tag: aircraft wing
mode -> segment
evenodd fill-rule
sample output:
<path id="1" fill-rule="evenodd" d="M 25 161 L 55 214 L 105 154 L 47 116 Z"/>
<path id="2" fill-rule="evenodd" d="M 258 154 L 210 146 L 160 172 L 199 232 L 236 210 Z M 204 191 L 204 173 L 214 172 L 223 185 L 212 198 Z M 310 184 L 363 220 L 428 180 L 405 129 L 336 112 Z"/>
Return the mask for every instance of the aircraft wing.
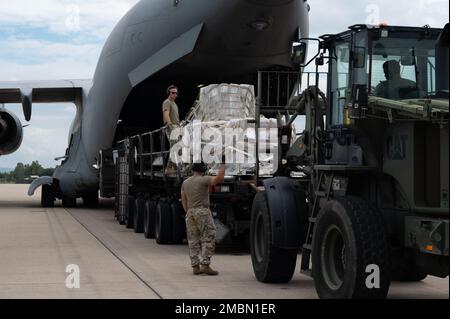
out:
<path id="1" fill-rule="evenodd" d="M 33 103 L 75 102 L 80 101 L 83 95 L 83 89 L 88 89 L 91 85 L 91 80 L 61 80 L 57 81 L 41 81 L 19 82 L 0 82 L 0 104 L 17 103 L 22 104 L 26 121 L 30 121 L 31 117 Z"/>

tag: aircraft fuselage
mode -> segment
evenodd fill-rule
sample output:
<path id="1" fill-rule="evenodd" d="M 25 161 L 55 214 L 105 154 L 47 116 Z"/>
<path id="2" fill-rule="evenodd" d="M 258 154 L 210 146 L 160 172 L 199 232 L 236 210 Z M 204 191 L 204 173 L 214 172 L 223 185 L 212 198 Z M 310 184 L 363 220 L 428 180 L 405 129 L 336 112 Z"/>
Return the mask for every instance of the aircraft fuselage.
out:
<path id="1" fill-rule="evenodd" d="M 92 86 L 78 106 L 77 116 L 72 127 L 68 156 L 55 173 L 60 189 L 66 196 L 79 197 L 85 192 L 94 191 L 98 188 L 97 171 L 92 167 L 100 150 L 112 147 L 115 140 L 118 121 L 124 118 L 148 118 L 148 128 L 156 129 L 162 126 L 161 102 L 165 99 L 165 89 L 172 83 L 179 84 L 181 92 L 192 94 L 197 85 L 218 82 L 240 82 L 256 71 L 275 66 L 292 67 L 290 59 L 290 43 L 300 37 L 308 37 L 308 4 L 302 0 L 142 0 L 131 9 L 117 25 L 108 39 L 101 54 L 94 76 Z M 192 105 L 183 105 L 186 109 Z"/>

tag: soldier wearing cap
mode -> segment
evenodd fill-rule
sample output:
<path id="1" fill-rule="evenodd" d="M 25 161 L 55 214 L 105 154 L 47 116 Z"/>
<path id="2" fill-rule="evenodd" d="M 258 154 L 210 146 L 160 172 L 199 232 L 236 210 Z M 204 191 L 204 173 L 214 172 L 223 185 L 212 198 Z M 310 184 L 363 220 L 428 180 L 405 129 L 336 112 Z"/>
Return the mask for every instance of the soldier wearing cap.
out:
<path id="1" fill-rule="evenodd" d="M 178 88 L 172 84 L 167 90 L 168 98 L 164 102 L 162 107 L 163 117 L 164 126 L 166 127 L 166 134 L 170 144 L 171 149 L 178 140 L 171 139 L 171 135 L 174 130 L 180 126 L 179 110 L 176 100 L 178 96 Z M 165 171 L 167 175 L 176 173 L 176 166 L 169 158 L 169 161 Z"/>
<path id="2" fill-rule="evenodd" d="M 211 259 L 215 251 L 216 229 L 210 208 L 209 195 L 209 187 L 223 182 L 225 173 L 225 165 L 221 166 L 218 176 L 205 176 L 208 167 L 203 163 L 193 164 L 193 171 L 194 175 L 185 181 L 182 186 L 181 195 L 183 207 L 187 213 L 186 218 L 187 234 L 189 246 L 191 263 L 194 275 L 218 275 L 218 272 L 214 270 L 210 267 Z"/>

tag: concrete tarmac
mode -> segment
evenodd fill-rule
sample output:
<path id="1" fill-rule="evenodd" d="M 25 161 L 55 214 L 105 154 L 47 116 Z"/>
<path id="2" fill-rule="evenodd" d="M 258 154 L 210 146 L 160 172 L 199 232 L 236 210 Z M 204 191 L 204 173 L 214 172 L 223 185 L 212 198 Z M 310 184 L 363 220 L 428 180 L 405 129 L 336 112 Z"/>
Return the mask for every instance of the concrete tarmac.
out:
<path id="1" fill-rule="evenodd" d="M 297 272 L 290 284 L 263 284 L 256 281 L 254 277 L 249 252 L 242 249 L 219 247 L 212 266 L 220 271 L 220 277 L 192 276 L 190 268 L 187 245 L 177 245 L 161 246 L 118 224 L 115 220 L 111 201 L 102 201 L 102 208 L 93 210 L 83 208 L 63 209 L 58 201 L 55 208 L 47 209 L 40 208 L 40 192 L 30 199 L 26 194 L 27 185 L 0 185 L 0 298 L 37 298 L 76 299 L 80 298 L 159 299 L 311 299 L 317 298 L 312 279 Z M 425 281 L 417 283 L 403 283 L 393 282 L 388 297 L 393 299 L 404 298 L 430 298 L 449 299 L 449 280 L 429 276 Z M 65 272 L 68 265 L 78 265 L 80 272 L 80 289 L 69 289 L 66 285 L 75 283 L 69 280 L 73 274 Z"/>

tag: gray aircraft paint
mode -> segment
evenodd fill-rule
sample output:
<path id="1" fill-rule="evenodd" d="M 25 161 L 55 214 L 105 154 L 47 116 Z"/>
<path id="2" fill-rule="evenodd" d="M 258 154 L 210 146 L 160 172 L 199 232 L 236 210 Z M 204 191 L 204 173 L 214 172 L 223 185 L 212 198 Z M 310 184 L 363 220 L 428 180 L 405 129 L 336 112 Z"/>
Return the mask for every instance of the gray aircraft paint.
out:
<path id="1" fill-rule="evenodd" d="M 82 94 L 74 101 L 77 107 L 77 113 L 72 125 L 69 138 L 70 143 L 67 156 L 62 164 L 55 172 L 54 178 L 58 180 L 60 189 L 66 196 L 77 197 L 84 193 L 98 189 L 97 171 L 92 166 L 96 161 L 99 150 L 110 148 L 113 143 L 118 121 L 125 103 L 132 90 L 157 74 L 175 80 L 179 78 L 195 81 L 211 78 L 216 74 L 229 75 L 228 79 L 233 79 L 233 75 L 248 72 L 254 72 L 274 65 L 291 66 L 290 57 L 290 43 L 297 37 L 305 37 L 309 36 L 308 3 L 302 0 L 142 0 L 133 7 L 114 28 L 103 49 L 91 84 L 82 83 Z M 250 24 L 263 20 L 270 26 L 262 32 L 252 28 Z M 30 189 L 30 195 L 42 184 L 48 183 L 48 179 L 35 183 Z M 159 107 L 155 112 L 155 116 L 161 116 Z M 152 90 L 152 85 L 148 85 L 147 90 Z"/>

